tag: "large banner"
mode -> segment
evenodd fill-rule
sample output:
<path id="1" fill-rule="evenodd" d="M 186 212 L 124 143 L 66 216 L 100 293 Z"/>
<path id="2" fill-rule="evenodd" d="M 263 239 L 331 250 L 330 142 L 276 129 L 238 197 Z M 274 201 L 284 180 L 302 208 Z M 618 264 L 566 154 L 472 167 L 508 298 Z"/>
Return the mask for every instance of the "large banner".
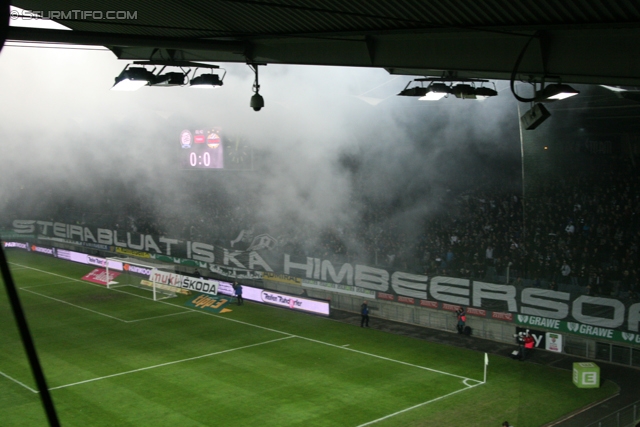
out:
<path id="1" fill-rule="evenodd" d="M 107 245 L 112 247 L 147 253 L 156 258 L 163 257 L 174 260 L 185 259 L 199 266 L 209 266 L 212 271 L 241 274 L 254 278 L 262 274 L 273 279 L 278 275 L 283 275 L 298 285 L 297 277 L 302 280 L 301 286 L 330 288 L 323 284 L 334 284 L 336 292 L 375 292 L 376 298 L 431 308 L 438 308 L 445 305 L 470 307 L 478 310 L 470 315 L 487 315 L 507 321 L 515 314 L 559 321 L 634 334 L 640 333 L 640 304 L 607 297 L 598 297 L 538 288 L 519 288 L 515 286 L 490 283 L 474 280 L 441 276 L 432 277 L 354 263 L 343 263 L 312 257 L 297 257 L 286 253 L 278 254 L 269 251 L 268 246 L 261 252 L 235 250 L 202 242 L 186 241 L 149 235 L 47 221 L 27 220 L 14 220 L 13 233 L 27 236 L 32 235 L 65 241 L 89 243 L 93 245 Z M 599 336 L 605 339 L 612 339 L 605 334 Z M 549 330 L 555 328 L 539 325 Z M 242 278 L 228 274 L 227 277 Z"/>

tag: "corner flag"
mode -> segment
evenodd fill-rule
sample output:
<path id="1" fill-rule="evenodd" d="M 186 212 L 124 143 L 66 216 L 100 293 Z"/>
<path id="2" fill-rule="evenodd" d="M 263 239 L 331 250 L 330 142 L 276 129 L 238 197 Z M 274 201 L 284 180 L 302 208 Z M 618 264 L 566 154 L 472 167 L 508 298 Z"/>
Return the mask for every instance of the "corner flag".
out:
<path id="1" fill-rule="evenodd" d="M 484 383 L 486 383 L 487 379 L 487 367 L 489 363 L 488 355 L 489 354 L 485 353 L 484 362 Z"/>

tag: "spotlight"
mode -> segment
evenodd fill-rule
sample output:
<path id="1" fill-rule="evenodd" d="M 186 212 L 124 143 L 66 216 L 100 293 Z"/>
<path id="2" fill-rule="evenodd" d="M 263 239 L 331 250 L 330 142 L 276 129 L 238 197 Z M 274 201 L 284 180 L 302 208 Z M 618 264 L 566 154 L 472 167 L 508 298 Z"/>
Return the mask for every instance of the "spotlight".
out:
<path id="1" fill-rule="evenodd" d="M 476 99 L 476 91 L 474 87 L 468 84 L 458 84 L 452 88 L 452 93 L 456 98 L 467 99 Z"/>
<path id="2" fill-rule="evenodd" d="M 539 102 L 543 102 L 560 100 L 580 94 L 581 93 L 570 86 L 565 84 L 550 84 L 545 87 L 541 90 L 536 93 L 535 101 Z"/>
<path id="3" fill-rule="evenodd" d="M 486 83 L 492 84 L 487 80 L 472 78 L 458 78 L 448 75 L 441 77 L 428 77 L 416 79 L 408 83 L 404 90 L 397 94 L 400 96 L 408 96 L 419 97 L 419 100 L 428 101 L 436 101 L 451 94 L 460 99 L 476 99 L 480 100 L 499 95 L 495 88 L 495 83 L 493 83 L 494 89 L 482 86 Z M 418 84 L 413 87 L 409 87 L 413 83 Z M 428 82 L 428 86 L 423 86 L 425 82 Z"/>
<path id="4" fill-rule="evenodd" d="M 115 83 L 111 89 L 113 90 L 126 91 L 131 91 L 136 90 L 143 86 L 147 85 L 154 81 L 154 74 L 143 67 L 136 67 L 128 68 L 128 65 L 115 80 Z"/>
<path id="5" fill-rule="evenodd" d="M 264 100 L 262 96 L 258 93 L 255 93 L 251 98 L 250 103 L 250 107 L 255 111 L 260 111 L 263 106 L 264 108 Z"/>
<path id="6" fill-rule="evenodd" d="M 426 101 L 436 101 L 441 99 L 446 96 L 452 92 L 450 87 L 443 83 L 431 83 L 427 88 L 427 93 L 423 96 L 419 98 L 419 100 Z"/>
<path id="7" fill-rule="evenodd" d="M 153 86 L 167 87 L 174 86 L 184 86 L 186 79 L 186 74 L 179 72 L 169 72 L 164 74 L 158 75 L 150 85 Z"/>
<path id="8" fill-rule="evenodd" d="M 490 97 L 497 96 L 498 94 L 496 90 L 488 88 L 489 87 L 480 87 L 475 89 L 475 96 L 477 100 L 482 100 L 486 99 Z"/>
<path id="9" fill-rule="evenodd" d="M 190 82 L 190 88 L 210 89 L 214 89 L 219 87 L 223 85 L 223 83 L 218 74 L 204 74 L 197 77 L 192 78 Z"/>
<path id="10" fill-rule="evenodd" d="M 427 88 L 423 87 L 416 86 L 411 88 L 406 88 L 399 93 L 398 96 L 407 96 L 422 97 L 426 95 L 427 93 Z"/>

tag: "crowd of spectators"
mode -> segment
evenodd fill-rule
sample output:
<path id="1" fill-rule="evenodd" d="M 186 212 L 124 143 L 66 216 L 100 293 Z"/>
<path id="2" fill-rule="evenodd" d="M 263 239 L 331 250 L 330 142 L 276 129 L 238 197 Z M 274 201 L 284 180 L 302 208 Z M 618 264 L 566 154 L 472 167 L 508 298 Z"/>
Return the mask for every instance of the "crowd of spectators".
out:
<path id="1" fill-rule="evenodd" d="M 412 214 L 410 222 L 402 208 L 360 201 L 359 219 L 351 226 L 342 225 L 318 227 L 292 214 L 281 217 L 277 224 L 261 224 L 259 197 L 244 195 L 239 199 L 219 190 L 195 191 L 178 209 L 173 195 L 128 195 L 127 188 L 109 184 L 95 197 L 60 198 L 54 207 L 40 207 L 46 218 L 61 221 L 219 244 L 228 247 L 245 229 L 247 237 L 269 232 L 278 242 L 276 250 L 294 255 L 308 256 L 336 261 L 355 262 L 429 275 L 444 275 L 551 289 L 569 286 L 589 295 L 613 295 L 633 300 L 638 299 L 640 267 L 638 263 L 638 247 L 640 243 L 640 179 L 628 174 L 610 172 L 603 175 L 541 181 L 527 187 L 525 200 L 520 192 L 493 186 L 457 194 L 430 194 L 439 208 Z"/>
<path id="2" fill-rule="evenodd" d="M 524 204 L 520 195 L 495 192 L 458 198 L 458 212 L 430 222 L 416 246 L 428 273 L 449 275 L 493 281 L 499 281 L 553 289 L 565 288 L 578 289 L 589 295 L 614 295 L 624 299 L 638 300 L 639 284 L 638 246 L 640 242 L 640 179 L 624 174 L 612 172 L 591 178 L 577 177 L 540 183 L 529 190 Z"/>

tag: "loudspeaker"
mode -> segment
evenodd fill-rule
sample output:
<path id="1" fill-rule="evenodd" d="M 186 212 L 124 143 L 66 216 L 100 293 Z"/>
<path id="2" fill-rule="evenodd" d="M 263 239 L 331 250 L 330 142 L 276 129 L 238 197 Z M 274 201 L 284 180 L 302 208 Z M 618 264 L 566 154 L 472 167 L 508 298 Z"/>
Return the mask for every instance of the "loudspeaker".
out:
<path id="1" fill-rule="evenodd" d="M 550 113 L 542 103 L 536 103 L 532 108 L 522 115 L 521 120 L 522 126 L 527 130 L 532 130 L 536 128 L 549 117 L 552 115 Z"/>

